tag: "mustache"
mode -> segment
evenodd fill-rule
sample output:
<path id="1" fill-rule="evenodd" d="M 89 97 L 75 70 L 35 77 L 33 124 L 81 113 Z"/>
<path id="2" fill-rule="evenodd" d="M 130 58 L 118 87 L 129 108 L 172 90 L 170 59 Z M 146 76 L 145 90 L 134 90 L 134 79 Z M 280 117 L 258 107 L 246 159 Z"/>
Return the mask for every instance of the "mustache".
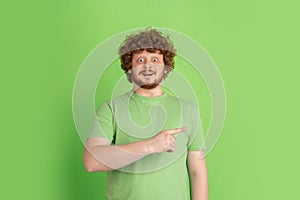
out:
<path id="1" fill-rule="evenodd" d="M 146 70 L 144 70 L 139 73 L 139 74 L 146 73 L 156 73 L 156 72 L 150 69 Z"/>

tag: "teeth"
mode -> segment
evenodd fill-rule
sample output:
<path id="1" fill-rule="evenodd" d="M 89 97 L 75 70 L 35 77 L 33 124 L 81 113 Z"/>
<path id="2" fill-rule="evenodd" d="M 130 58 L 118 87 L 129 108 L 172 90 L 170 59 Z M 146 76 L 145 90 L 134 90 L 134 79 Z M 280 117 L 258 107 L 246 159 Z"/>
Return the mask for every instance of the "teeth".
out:
<path id="1" fill-rule="evenodd" d="M 154 74 L 141 74 L 145 76 L 150 76 Z"/>

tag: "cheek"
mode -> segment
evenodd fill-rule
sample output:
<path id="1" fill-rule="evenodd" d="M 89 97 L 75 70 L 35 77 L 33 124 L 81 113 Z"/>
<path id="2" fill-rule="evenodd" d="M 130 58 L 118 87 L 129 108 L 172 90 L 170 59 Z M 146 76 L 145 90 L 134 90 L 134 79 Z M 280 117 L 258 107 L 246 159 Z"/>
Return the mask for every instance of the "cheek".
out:
<path id="1" fill-rule="evenodd" d="M 136 74 L 134 75 L 139 74 L 139 69 L 137 68 L 132 68 L 132 74 Z"/>
<path id="2" fill-rule="evenodd" d="M 156 68 L 156 73 L 159 74 L 163 74 L 164 72 L 164 68 L 160 66 L 161 67 Z"/>

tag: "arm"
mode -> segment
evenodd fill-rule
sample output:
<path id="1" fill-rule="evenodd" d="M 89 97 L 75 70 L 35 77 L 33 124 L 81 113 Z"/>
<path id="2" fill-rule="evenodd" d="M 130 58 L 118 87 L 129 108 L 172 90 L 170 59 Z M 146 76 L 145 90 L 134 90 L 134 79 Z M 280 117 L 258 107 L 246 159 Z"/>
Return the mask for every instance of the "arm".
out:
<path id="1" fill-rule="evenodd" d="M 117 146 L 110 145 L 110 143 L 107 139 L 99 137 L 95 137 L 97 138 L 92 138 L 88 139 L 86 146 L 84 150 L 84 165 L 88 172 L 103 171 L 111 170 L 120 168 L 138 160 L 149 154 L 150 152 L 148 145 L 145 141 L 138 142 Z"/>
<path id="2" fill-rule="evenodd" d="M 191 200 L 208 200 L 208 179 L 207 172 L 206 163 L 204 155 L 204 151 L 189 151 L 188 154 L 188 169 L 190 182 L 191 194 Z"/>
<path id="3" fill-rule="evenodd" d="M 84 155 L 83 159 L 85 167 L 88 172 L 102 171 L 106 171 L 120 168 L 139 160 L 149 154 L 165 152 L 165 151 L 172 152 L 175 150 L 176 141 L 173 135 L 177 133 L 182 132 L 186 130 L 185 128 L 177 128 L 179 129 L 166 130 L 161 132 L 152 138 L 128 144 L 118 145 L 110 145 L 110 141 L 104 138 L 100 137 L 96 137 L 88 139 L 86 146 L 84 150 Z"/>

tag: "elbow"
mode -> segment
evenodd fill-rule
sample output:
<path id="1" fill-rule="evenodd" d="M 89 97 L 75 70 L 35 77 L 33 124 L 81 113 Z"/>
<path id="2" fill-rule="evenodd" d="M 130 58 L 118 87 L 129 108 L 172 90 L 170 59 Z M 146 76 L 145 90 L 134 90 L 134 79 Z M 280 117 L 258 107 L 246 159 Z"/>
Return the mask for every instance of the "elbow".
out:
<path id="1" fill-rule="evenodd" d="M 109 171 L 113 169 L 105 166 L 100 167 L 94 166 L 85 165 L 85 168 L 87 172 L 98 172 Z"/>
<path id="2" fill-rule="evenodd" d="M 93 172 L 98 171 L 100 170 L 96 170 L 96 162 L 91 158 L 89 154 L 88 155 L 86 151 L 83 158 L 83 163 L 86 171 L 89 172 Z"/>
<path id="3" fill-rule="evenodd" d="M 84 161 L 84 166 L 87 172 L 95 172 L 95 168 L 94 170 L 93 166 L 90 165 L 85 162 Z"/>
<path id="4" fill-rule="evenodd" d="M 95 171 L 91 168 L 89 168 L 85 167 L 86 171 L 89 172 L 93 172 Z"/>
<path id="5" fill-rule="evenodd" d="M 91 167 L 85 167 L 86 171 L 89 172 L 95 172 L 100 170 L 95 170 Z"/>
<path id="6" fill-rule="evenodd" d="M 100 162 L 95 158 L 86 150 L 84 152 L 83 160 L 84 166 L 87 172 L 95 172 L 108 171 L 113 169 L 105 165 Z"/>
<path id="7" fill-rule="evenodd" d="M 112 169 L 100 163 L 91 161 L 89 160 L 85 160 L 84 158 L 84 166 L 87 172 L 99 172 L 112 170 Z"/>
<path id="8" fill-rule="evenodd" d="M 89 172 L 95 172 L 95 170 L 93 166 L 87 161 L 85 159 L 83 160 L 84 162 L 84 166 L 86 171 Z"/>

